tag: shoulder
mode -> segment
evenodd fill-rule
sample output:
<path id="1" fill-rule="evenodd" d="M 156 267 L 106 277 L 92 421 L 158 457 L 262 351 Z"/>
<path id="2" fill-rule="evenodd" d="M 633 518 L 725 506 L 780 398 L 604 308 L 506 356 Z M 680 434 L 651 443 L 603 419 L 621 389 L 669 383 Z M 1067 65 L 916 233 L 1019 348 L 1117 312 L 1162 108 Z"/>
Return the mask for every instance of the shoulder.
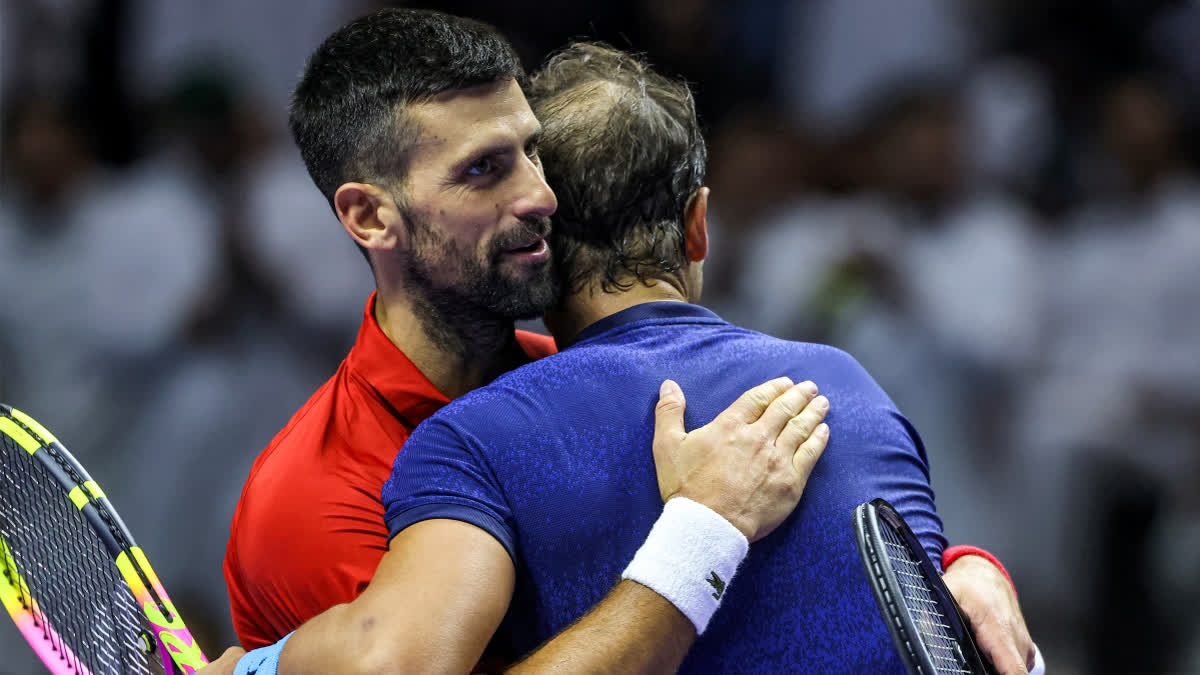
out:
<path id="1" fill-rule="evenodd" d="M 373 465 L 381 462 L 388 465 L 411 431 L 408 423 L 392 414 L 385 403 L 343 363 L 337 372 L 317 390 L 276 435 L 256 459 L 247 480 L 247 488 L 286 490 L 289 480 L 331 482 L 328 469 L 333 465 Z"/>
<path id="2" fill-rule="evenodd" d="M 545 420 L 556 418 L 555 411 L 578 397 L 577 391 L 569 384 L 575 380 L 577 353 L 572 349 L 556 353 L 508 372 L 487 385 L 467 393 L 449 403 L 415 428 L 402 454 L 410 459 L 431 449 L 437 456 L 446 451 L 469 452 L 474 455 L 494 455 L 522 439 L 528 439 L 544 426 Z"/>
<path id="3" fill-rule="evenodd" d="M 806 348 L 814 361 L 824 370 L 853 384 L 862 385 L 878 386 L 874 379 L 860 362 L 851 354 L 839 348 L 828 345 L 812 343 L 798 343 Z"/>
<path id="4" fill-rule="evenodd" d="M 789 363 L 798 363 L 827 373 L 856 378 L 872 379 L 863 366 L 849 353 L 837 347 L 821 343 L 787 340 L 756 331 L 731 325 L 732 330 L 728 332 L 731 340 L 745 343 L 746 358 L 762 357 L 760 355 L 775 355 L 786 356 Z"/>
<path id="5" fill-rule="evenodd" d="M 393 418 L 386 427 L 380 416 L 347 401 L 345 396 L 334 396 L 336 375 L 312 396 L 254 461 L 232 518 L 228 551 L 249 565 L 256 554 L 266 556 L 262 564 L 271 566 L 279 546 L 294 548 L 302 543 L 329 537 L 329 517 L 363 522 L 366 531 L 382 511 L 377 492 L 389 474 L 396 453 L 408 437 L 408 429 Z"/>
<path id="6" fill-rule="evenodd" d="M 826 344 L 785 340 L 754 331 L 741 329 L 740 338 L 748 341 L 744 348 L 748 358 L 766 359 L 784 364 L 793 369 L 788 375 L 811 380 L 816 383 L 823 393 L 852 394 L 864 403 L 894 409 L 894 404 L 867 369 L 851 354 L 839 348 Z"/>

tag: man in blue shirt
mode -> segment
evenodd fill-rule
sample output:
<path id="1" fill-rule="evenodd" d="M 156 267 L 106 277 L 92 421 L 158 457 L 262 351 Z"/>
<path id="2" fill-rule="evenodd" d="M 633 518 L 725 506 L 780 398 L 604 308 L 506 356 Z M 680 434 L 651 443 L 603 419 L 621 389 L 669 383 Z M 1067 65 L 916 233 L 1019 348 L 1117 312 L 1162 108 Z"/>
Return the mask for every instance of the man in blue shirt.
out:
<path id="1" fill-rule="evenodd" d="M 508 610 L 493 641 L 520 657 L 577 620 L 604 595 L 643 542 L 663 507 L 651 455 L 629 450 L 650 445 L 659 383 L 674 378 L 689 394 L 687 426 L 703 425 L 748 387 L 776 373 L 817 382 L 832 405 L 827 419 L 831 432 L 828 448 L 811 476 L 796 514 L 756 547 L 737 575 L 738 587 L 713 618 L 715 637 L 700 636 L 681 668 L 687 672 L 903 672 L 858 561 L 849 524 L 854 505 L 882 496 L 898 508 L 936 561 L 945 545 L 934 504 L 924 449 L 916 432 L 867 373 L 847 353 L 825 346 L 787 342 L 728 324 L 698 305 L 707 246 L 706 217 L 708 190 L 702 186 L 706 153 L 688 88 L 658 75 L 628 55 L 596 45 L 574 45 L 550 61 L 534 79 L 528 97 L 544 126 L 541 147 L 547 179 L 560 199 L 551 239 L 565 292 L 563 303 L 545 319 L 563 352 L 518 369 L 455 401 L 415 430 L 382 493 L 391 535 L 428 520 L 462 520 L 488 531 L 507 551 L 516 574 Z M 729 580 L 713 576 L 712 596 L 720 599 Z"/>

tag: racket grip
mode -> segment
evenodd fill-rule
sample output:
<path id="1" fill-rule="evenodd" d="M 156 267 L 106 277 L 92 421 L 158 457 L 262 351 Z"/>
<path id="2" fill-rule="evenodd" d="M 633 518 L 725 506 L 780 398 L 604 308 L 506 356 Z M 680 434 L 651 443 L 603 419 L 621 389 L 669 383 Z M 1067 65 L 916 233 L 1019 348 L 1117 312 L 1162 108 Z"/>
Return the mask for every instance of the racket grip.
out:
<path id="1" fill-rule="evenodd" d="M 1035 665 L 1029 670 L 1030 675 L 1045 675 L 1046 666 L 1042 655 L 1036 644 L 1034 644 L 1035 652 Z"/>

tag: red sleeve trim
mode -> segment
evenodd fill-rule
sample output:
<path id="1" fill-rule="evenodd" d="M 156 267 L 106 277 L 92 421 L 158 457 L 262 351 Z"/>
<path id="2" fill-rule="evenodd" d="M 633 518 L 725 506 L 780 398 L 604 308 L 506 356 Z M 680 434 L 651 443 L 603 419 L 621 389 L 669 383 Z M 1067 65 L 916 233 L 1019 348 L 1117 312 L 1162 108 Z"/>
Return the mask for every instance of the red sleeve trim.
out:
<path id="1" fill-rule="evenodd" d="M 983 558 L 992 564 L 1001 572 L 1008 582 L 1013 588 L 1015 594 L 1016 590 L 1010 575 L 1001 562 L 993 555 L 987 551 L 978 547 L 967 545 L 959 545 L 944 549 L 942 556 L 942 569 L 945 570 L 954 562 L 960 558 L 967 555 L 975 555 Z"/>

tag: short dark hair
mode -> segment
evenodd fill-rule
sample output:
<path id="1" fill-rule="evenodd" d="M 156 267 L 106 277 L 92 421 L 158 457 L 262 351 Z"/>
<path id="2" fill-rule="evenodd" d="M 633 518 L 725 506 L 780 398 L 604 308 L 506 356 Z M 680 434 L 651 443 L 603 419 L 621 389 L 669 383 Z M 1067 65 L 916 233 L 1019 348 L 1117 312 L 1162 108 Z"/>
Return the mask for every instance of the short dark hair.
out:
<path id="1" fill-rule="evenodd" d="M 690 197 L 703 185 L 707 155 L 691 92 L 686 84 L 657 74 L 642 59 L 600 43 L 575 43 L 556 54 L 534 75 L 526 94 L 544 129 L 539 146 L 547 181 L 558 197 L 558 209 L 553 218 L 552 242 L 568 292 L 575 292 L 598 279 L 605 291 L 675 277 L 686 261 L 682 219 Z"/>
<path id="2" fill-rule="evenodd" d="M 312 179 L 331 204 L 338 187 L 348 181 L 383 182 L 397 189 L 406 179 L 409 156 L 421 133 L 405 115 L 402 105 L 426 102 L 444 92 L 508 80 L 524 81 L 524 70 L 512 46 L 493 26 L 477 21 L 427 10 L 387 8 L 351 21 L 329 36 L 312 55 L 292 96 L 289 120 L 291 130 Z"/>

